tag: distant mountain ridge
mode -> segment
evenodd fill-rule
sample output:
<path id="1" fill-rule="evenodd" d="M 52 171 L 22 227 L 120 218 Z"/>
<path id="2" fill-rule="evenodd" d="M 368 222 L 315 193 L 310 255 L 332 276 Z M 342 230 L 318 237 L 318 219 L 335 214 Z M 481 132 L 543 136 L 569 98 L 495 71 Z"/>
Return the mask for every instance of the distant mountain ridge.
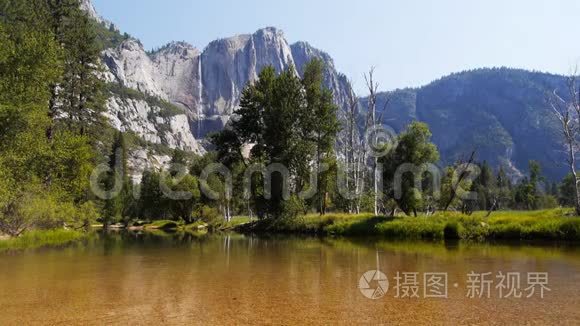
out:
<path id="1" fill-rule="evenodd" d="M 404 89 L 379 94 L 378 108 L 384 106 L 386 99 L 390 99 L 389 105 L 385 113 L 385 123 L 400 132 L 410 121 L 419 120 L 428 123 L 433 133 L 433 140 L 440 150 L 443 162 L 448 164 L 462 157 L 467 158 L 473 150 L 477 150 L 477 159 L 481 161 L 485 160 L 496 168 L 502 166 L 515 178 L 520 177 L 527 169 L 530 160 L 536 160 L 540 162 L 546 175 L 552 179 L 559 179 L 567 172 L 562 164 L 559 125 L 546 101 L 547 95 L 555 90 L 562 96 L 566 98 L 566 78 L 562 76 L 516 69 L 502 68 L 472 70 L 453 74 L 416 89 Z M 368 100 L 364 98 L 360 100 L 364 105 Z"/>
<path id="2" fill-rule="evenodd" d="M 103 60 L 108 70 L 104 77 L 108 82 L 119 86 L 112 89 L 129 89 L 141 94 L 130 96 L 131 92 L 112 92 L 108 115 L 116 129 L 131 131 L 150 143 L 202 153 L 208 148 L 204 138 L 208 133 L 221 130 L 227 123 L 238 106 L 242 90 L 249 82 L 254 81 L 262 68 L 271 64 L 278 72 L 291 66 L 301 75 L 304 64 L 313 58 L 320 58 L 326 63 L 325 84 L 333 92 L 337 105 L 342 109 L 346 108 L 350 85 L 346 77 L 337 71 L 331 56 L 305 42 L 288 43 L 282 31 L 269 26 L 252 34 L 245 34 L 212 41 L 202 51 L 185 42 L 174 42 L 148 53 L 137 39 L 128 38 L 103 53 Z M 556 163 L 560 160 L 558 127 L 545 100 L 545 94 L 557 89 L 564 95 L 565 77 L 514 69 L 499 68 L 495 69 L 481 69 L 453 74 L 419 88 L 397 90 L 380 94 L 378 108 L 382 108 L 388 96 L 390 100 L 383 122 L 400 132 L 410 121 L 419 120 L 428 123 L 433 133 L 433 139 L 442 153 L 442 163 L 447 164 L 477 149 L 479 160 L 486 160 L 495 167 L 504 166 L 515 179 L 526 171 L 529 160 L 539 160 L 550 179 L 561 178 L 567 171 Z M 148 148 L 136 152 L 140 167 L 162 164 L 168 160 L 167 155 L 153 152 Z M 83 6 L 93 9 L 87 12 L 105 26 L 112 27 L 96 13 L 89 0 L 83 0 Z M 176 108 L 170 109 L 156 101 L 146 101 L 151 97 L 158 98 Z M 361 97 L 362 112 L 368 100 Z"/>

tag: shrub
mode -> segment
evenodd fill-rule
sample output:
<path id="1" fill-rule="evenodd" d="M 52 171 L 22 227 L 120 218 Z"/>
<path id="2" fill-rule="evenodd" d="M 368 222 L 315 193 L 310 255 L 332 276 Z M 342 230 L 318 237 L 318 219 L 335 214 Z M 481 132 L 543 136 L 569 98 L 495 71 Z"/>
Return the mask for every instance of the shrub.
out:
<path id="1" fill-rule="evenodd" d="M 281 218 L 295 218 L 303 214 L 306 210 L 305 204 L 304 201 L 297 196 L 293 194 L 288 201 L 284 201 L 283 205 L 282 214 Z"/>
<path id="2" fill-rule="evenodd" d="M 8 202 L 0 207 L 0 231 L 11 236 L 17 236 L 26 231 L 32 229 L 46 230 L 61 228 L 65 226 L 76 228 L 89 225 L 89 221 L 93 221 L 97 219 L 98 210 L 93 202 L 88 202 L 78 206 L 64 196 L 56 190 L 44 193 L 33 187 L 29 187 L 21 194 L 13 198 Z"/>
<path id="3" fill-rule="evenodd" d="M 580 220 L 578 219 L 572 219 L 574 220 L 569 220 L 565 222 L 560 225 L 559 230 L 561 237 L 567 240 L 580 240 Z"/>
<path id="4" fill-rule="evenodd" d="M 402 239 L 442 239 L 443 237 L 445 224 L 439 222 L 433 219 L 421 217 L 415 218 L 406 217 L 404 218 L 396 219 L 392 221 L 382 223 L 377 226 L 379 234 L 388 237 Z"/>
<path id="5" fill-rule="evenodd" d="M 468 240 L 477 240 L 481 241 L 488 237 L 489 233 L 489 223 L 485 222 L 480 218 L 475 217 L 471 216 L 463 216 L 458 218 L 459 224 L 459 234 L 461 239 Z"/>
<path id="6" fill-rule="evenodd" d="M 168 220 L 157 220 L 159 221 L 154 221 L 154 222 L 145 226 L 146 229 L 150 229 L 169 230 L 173 230 L 177 229 L 180 225 L 179 223 L 174 221 Z"/>
<path id="7" fill-rule="evenodd" d="M 460 239 L 459 228 L 459 226 L 457 222 L 448 222 L 445 226 L 444 231 L 443 229 L 444 238 L 450 240 L 455 240 Z"/>
<path id="8" fill-rule="evenodd" d="M 199 207 L 194 211 L 193 215 L 195 219 L 206 223 L 211 225 L 216 224 L 224 220 L 223 219 L 223 218 L 217 209 L 215 208 L 203 205 Z"/>
<path id="9" fill-rule="evenodd" d="M 558 207 L 559 205 L 558 199 L 556 197 L 549 195 L 542 195 L 544 196 L 539 196 L 537 200 L 537 207 L 543 209 L 552 209 Z"/>

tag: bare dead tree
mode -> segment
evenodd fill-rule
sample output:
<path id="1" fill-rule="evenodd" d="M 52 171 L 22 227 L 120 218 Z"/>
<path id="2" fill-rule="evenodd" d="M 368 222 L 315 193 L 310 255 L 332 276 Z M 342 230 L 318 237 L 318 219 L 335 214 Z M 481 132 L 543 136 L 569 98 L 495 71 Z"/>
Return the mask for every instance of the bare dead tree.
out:
<path id="1" fill-rule="evenodd" d="M 356 92 L 351 88 L 348 94 L 348 105 L 346 115 L 346 125 L 345 158 L 348 171 L 347 178 L 347 189 L 352 193 L 353 191 L 356 197 L 349 205 L 349 213 L 355 212 L 356 214 L 360 214 L 360 204 L 361 198 L 360 194 L 362 191 L 360 183 L 363 177 L 361 171 L 361 167 L 363 152 L 361 145 L 360 134 L 358 130 L 357 118 L 359 111 L 359 101 Z"/>
<path id="2" fill-rule="evenodd" d="M 575 207 L 576 215 L 580 215 L 580 181 L 577 174 L 576 167 L 577 156 L 579 152 L 580 120 L 580 94 L 576 80 L 576 72 L 567 79 L 567 89 L 570 100 L 566 101 L 559 96 L 556 90 L 548 97 L 548 101 L 557 119 L 559 120 L 563 139 L 563 143 L 566 153 L 566 164 L 575 181 L 574 183 L 575 189 Z"/>
<path id="3" fill-rule="evenodd" d="M 489 209 L 488 210 L 487 215 L 486 213 L 486 218 L 490 217 L 491 215 L 496 209 L 498 205 L 498 200 L 497 196 L 494 196 L 493 199 L 493 203 Z"/>
<path id="4" fill-rule="evenodd" d="M 375 68 L 371 67 L 368 73 L 364 75 L 365 80 L 367 88 L 369 92 L 368 103 L 368 109 L 370 121 L 370 125 L 374 127 L 377 123 L 377 112 L 376 108 L 377 104 L 377 96 L 379 85 L 374 79 L 374 74 Z M 373 158 L 373 178 L 374 200 L 374 214 L 379 216 L 379 196 L 378 189 L 379 183 L 378 176 L 378 157 L 375 155 Z M 377 139 L 373 139 L 374 142 L 376 145 Z"/>

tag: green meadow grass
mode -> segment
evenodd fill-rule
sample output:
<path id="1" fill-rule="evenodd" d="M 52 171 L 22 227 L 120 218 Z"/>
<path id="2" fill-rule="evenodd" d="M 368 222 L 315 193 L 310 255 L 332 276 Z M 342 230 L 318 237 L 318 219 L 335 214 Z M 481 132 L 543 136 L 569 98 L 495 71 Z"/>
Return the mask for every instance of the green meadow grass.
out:
<path id="1" fill-rule="evenodd" d="M 68 244 L 85 238 L 86 234 L 81 232 L 59 229 L 58 230 L 32 231 L 27 232 L 16 238 L 12 238 L 4 240 L 0 240 L 0 251 L 13 250 L 19 250 L 32 249 L 50 246 L 58 246 Z"/>
<path id="2" fill-rule="evenodd" d="M 554 209 L 541 211 L 510 211 L 494 212 L 490 217 L 486 217 L 486 212 L 477 212 L 470 216 L 454 212 L 438 213 L 432 216 L 406 217 L 378 217 L 371 214 L 350 215 L 346 214 L 329 214 L 325 216 L 309 215 L 295 219 L 263 220 L 240 228 L 243 232 L 269 233 L 293 233 L 346 236 L 377 236 L 396 239 L 430 239 L 434 240 L 449 239 L 456 239 L 480 241 L 499 239 L 512 240 L 580 240 L 580 217 L 570 217 L 572 211 L 568 209 Z"/>

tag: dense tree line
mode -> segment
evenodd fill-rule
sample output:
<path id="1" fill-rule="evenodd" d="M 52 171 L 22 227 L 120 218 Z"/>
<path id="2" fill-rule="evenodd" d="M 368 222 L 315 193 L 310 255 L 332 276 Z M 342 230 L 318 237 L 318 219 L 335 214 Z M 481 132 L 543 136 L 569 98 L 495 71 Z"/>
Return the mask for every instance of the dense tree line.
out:
<path id="1" fill-rule="evenodd" d="M 2 0 L 0 6 L 0 117 L 1 130 L 0 137 L 0 230 L 11 235 L 17 235 L 31 227 L 51 227 L 67 224 L 79 224 L 95 215 L 95 210 L 88 191 L 89 176 L 97 159 L 100 133 L 95 132 L 102 122 L 101 117 L 104 101 L 101 83 L 98 78 L 100 49 L 96 45 L 94 32 L 89 26 L 89 18 L 80 10 L 78 1 Z"/>

